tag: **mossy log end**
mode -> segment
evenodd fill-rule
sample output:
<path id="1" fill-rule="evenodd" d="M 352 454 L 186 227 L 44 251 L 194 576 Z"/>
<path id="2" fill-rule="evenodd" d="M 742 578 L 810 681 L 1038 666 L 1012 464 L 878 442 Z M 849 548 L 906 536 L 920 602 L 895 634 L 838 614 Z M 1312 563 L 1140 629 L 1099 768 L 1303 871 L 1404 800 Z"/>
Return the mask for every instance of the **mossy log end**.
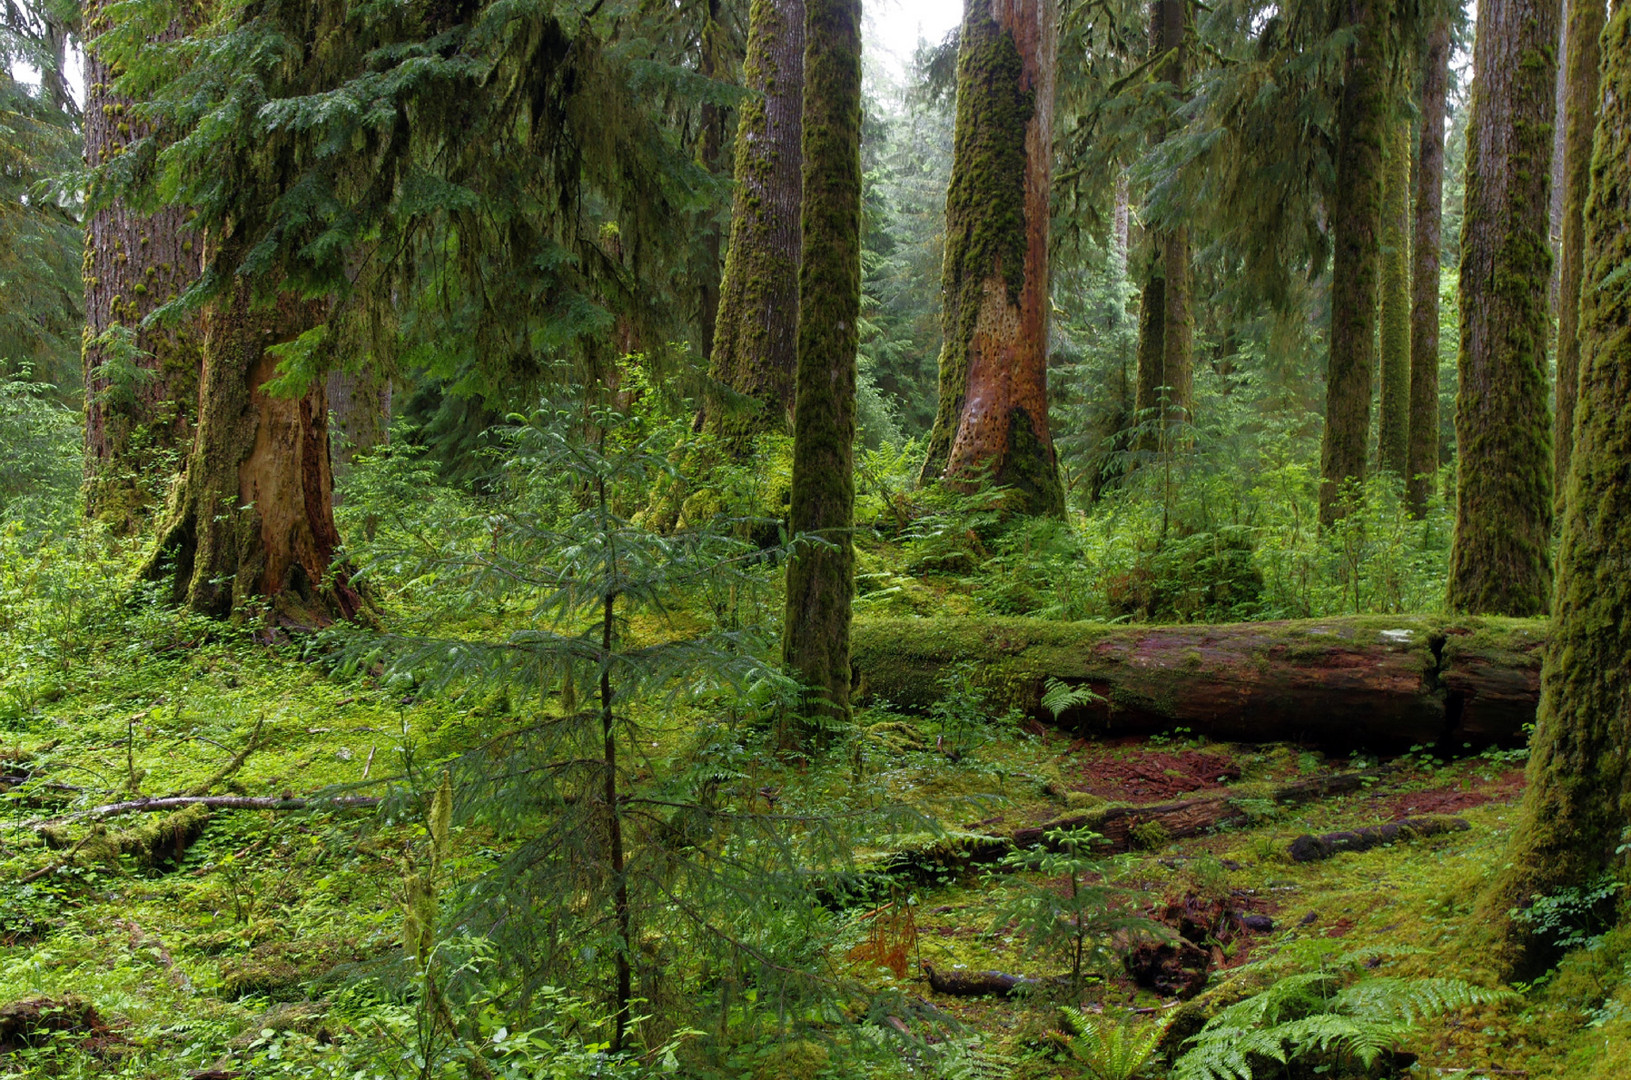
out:
<path id="1" fill-rule="evenodd" d="M 958 662 L 974 662 L 976 683 L 986 689 L 994 711 L 1015 707 L 1040 716 L 1042 691 L 1049 678 L 1092 688 L 1104 700 L 1065 712 L 1064 725 L 1095 733 L 1140 735 L 1185 726 L 1201 736 L 1238 741 L 1297 741 L 1338 749 L 1358 747 L 1388 749 L 1423 743 L 1519 744 L 1535 715 L 1546 626 L 1544 620 L 1360 616 L 1328 619 L 1211 625 L 1127 627 L 1014 619 L 860 619 L 853 626 L 852 655 L 858 696 L 910 711 L 924 710 L 946 693 L 939 682 Z"/>

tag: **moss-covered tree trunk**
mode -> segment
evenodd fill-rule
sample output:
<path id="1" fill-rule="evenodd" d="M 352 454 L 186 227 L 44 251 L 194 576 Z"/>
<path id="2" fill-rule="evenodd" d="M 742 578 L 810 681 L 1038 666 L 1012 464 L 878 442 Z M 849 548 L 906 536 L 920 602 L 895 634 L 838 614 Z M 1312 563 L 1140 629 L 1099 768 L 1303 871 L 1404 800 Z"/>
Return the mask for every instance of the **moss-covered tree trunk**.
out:
<path id="1" fill-rule="evenodd" d="M 195 235 L 185 229 L 186 211 L 169 206 L 148 217 L 134 212 L 120 199 L 103 200 L 92 191 L 94 210 L 87 223 L 83 264 L 86 320 L 82 351 L 85 394 L 85 489 L 87 514 L 126 532 L 134 531 L 184 454 L 194 423 L 200 362 L 200 337 L 194 324 L 143 330 L 139 325 L 155 308 L 175 297 L 195 279 L 202 268 Z M 113 92 L 114 72 L 94 49 L 86 52 L 85 156 L 90 169 L 114 161 L 131 142 L 148 134 L 131 112 L 131 102 Z M 106 2 L 88 3 L 85 13 L 87 37 L 107 29 Z M 108 334 L 120 326 L 130 331 L 122 341 Z M 178 22 L 163 36 L 174 39 L 183 32 Z"/>
<path id="2" fill-rule="evenodd" d="M 1562 219 L 1557 307 L 1558 327 L 1554 438 L 1554 506 L 1562 512 L 1574 433 L 1574 413 L 1579 377 L 1580 352 L 1579 329 L 1581 282 L 1583 267 L 1583 215 L 1589 187 L 1593 137 L 1598 117 L 1599 97 L 1600 37 L 1606 17 L 1604 0 L 1570 0 L 1566 33 L 1566 69 L 1560 123 L 1563 129 Z"/>
<path id="3" fill-rule="evenodd" d="M 1461 237 L 1459 381 L 1455 422 L 1458 468 L 1456 525 L 1450 560 L 1448 600 L 1453 610 L 1526 616 L 1546 612 L 1551 596 L 1552 455 L 1546 348 L 1550 328 L 1548 298 L 1552 258 L 1548 230 L 1558 0 L 1491 0 L 1479 6 L 1466 160 L 1466 189 Z"/>
<path id="4" fill-rule="evenodd" d="M 1421 130 L 1414 171 L 1414 231 L 1412 247 L 1412 282 L 1410 388 L 1410 416 L 1406 478 L 1406 501 L 1414 516 L 1424 516 L 1438 472 L 1439 406 L 1439 292 L 1441 245 L 1442 191 L 1444 164 L 1444 127 L 1450 47 L 1449 18 L 1440 15 L 1432 24 L 1425 43 L 1420 81 Z"/>
<path id="5" fill-rule="evenodd" d="M 1059 514 L 1065 504 L 1049 424 L 1046 384 L 1049 196 L 1051 181 L 1053 91 L 1057 30 L 1051 0 L 967 0 L 959 48 L 957 107 L 952 179 L 948 192 L 942 299 L 943 348 L 940 360 L 939 402 L 921 478 L 984 476 L 1011 489 L 1009 508 L 1018 513 Z"/>
<path id="6" fill-rule="evenodd" d="M 721 291 L 721 228 L 716 215 L 710 212 L 701 223 L 702 238 L 697 250 L 700 263 L 696 284 L 698 305 L 696 326 L 700 355 L 711 359 Z M 707 16 L 699 42 L 699 72 L 705 79 L 720 79 L 728 76 L 730 62 L 726 47 L 727 34 L 720 23 L 722 0 L 707 0 Z M 705 102 L 700 111 L 700 136 L 697 147 L 697 161 L 712 175 L 720 170 L 725 149 L 727 108 L 713 102 Z"/>
<path id="7" fill-rule="evenodd" d="M 1344 0 L 1340 18 L 1355 36 L 1345 62 L 1343 86 L 1338 104 L 1335 191 L 1330 207 L 1333 260 L 1331 284 L 1331 319 L 1324 436 L 1322 441 L 1320 505 L 1321 522 L 1328 525 L 1343 515 L 1345 485 L 1365 478 L 1372 386 L 1377 354 L 1376 339 L 1380 270 L 1384 136 L 1390 117 L 1387 70 L 1390 9 L 1389 0 Z"/>
<path id="8" fill-rule="evenodd" d="M 174 599 L 198 612 L 223 617 L 264 602 L 273 616 L 291 625 L 312 626 L 360 613 L 363 601 L 332 561 L 340 539 L 333 518 L 326 393 L 321 381 L 299 398 L 273 397 L 263 387 L 276 373 L 276 360 L 267 347 L 291 340 L 321 322 L 320 304 L 282 295 L 274 305 L 251 305 L 249 286 L 235 283 L 206 313 L 197 432 L 144 573 L 148 579 L 172 578 Z"/>
<path id="9" fill-rule="evenodd" d="M 1603 95 L 1590 172 L 1590 191 L 1584 215 L 1585 237 L 1579 330 L 1581 350 L 1577 432 L 1566 497 L 1551 636 L 1542 675 L 1542 695 L 1522 811 L 1500 876 L 1485 899 L 1483 916 L 1505 931 L 1506 965 L 1519 976 L 1541 970 L 1554 958 L 1548 942 L 1533 935 L 1531 926 L 1507 913 L 1559 888 L 1590 884 L 1603 870 L 1624 865 L 1618 850 L 1631 819 L 1631 667 L 1630 573 L 1631 557 L 1631 291 L 1623 277 L 1631 259 L 1631 6 L 1621 4 L 1604 33 Z"/>
<path id="10" fill-rule="evenodd" d="M 1410 227 L 1411 131 L 1409 125 L 1397 121 L 1387 141 L 1383 189 L 1382 252 L 1382 274 L 1380 308 L 1380 379 L 1378 447 L 1378 466 L 1397 477 L 1405 477 L 1408 466 L 1411 367 L 1410 286 Z"/>
<path id="11" fill-rule="evenodd" d="M 802 263 L 798 278 L 797 379 L 790 520 L 794 535 L 816 538 L 799 543 L 788 563 L 783 646 L 783 664 L 817 696 L 811 705 L 840 724 L 849 718 L 851 605 L 853 581 L 853 456 L 860 291 L 861 0 L 806 0 L 802 161 Z"/>
<path id="12" fill-rule="evenodd" d="M 757 403 L 757 408 L 731 407 L 717 398 L 705 407 L 705 429 L 716 433 L 738 457 L 751 453 L 753 438 L 764 431 L 791 431 L 798 357 L 802 115 L 804 86 L 805 0 L 753 0 L 744 76 L 751 95 L 741 106 L 735 153 L 736 192 L 709 373 L 716 381 Z"/>
<path id="13" fill-rule="evenodd" d="M 1156 452 L 1168 446 L 1167 428 L 1188 420 L 1193 404 L 1193 317 L 1191 301 L 1190 247 L 1187 227 L 1179 224 L 1149 234 L 1150 256 L 1142 292 L 1135 414 L 1142 428 L 1135 446 L 1145 452 Z M 1186 77 L 1187 0 L 1154 0 L 1151 5 L 1150 40 L 1152 55 L 1166 58 L 1159 68 L 1159 76 L 1177 94 L 1182 94 Z M 1161 124 L 1153 134 L 1158 143 L 1166 137 L 1166 124 Z"/>

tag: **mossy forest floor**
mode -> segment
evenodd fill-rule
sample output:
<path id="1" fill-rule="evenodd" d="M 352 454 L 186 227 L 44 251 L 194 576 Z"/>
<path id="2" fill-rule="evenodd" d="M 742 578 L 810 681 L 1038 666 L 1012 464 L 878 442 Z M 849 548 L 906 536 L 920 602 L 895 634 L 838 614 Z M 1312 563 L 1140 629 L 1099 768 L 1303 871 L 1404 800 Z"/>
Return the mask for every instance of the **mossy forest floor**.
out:
<path id="1" fill-rule="evenodd" d="M 194 790 L 214 779 L 214 794 L 295 795 L 404 773 L 405 761 L 433 762 L 471 743 L 491 720 L 484 709 L 416 698 L 413 687 L 327 673 L 295 642 L 154 614 L 139 639 L 99 639 L 43 668 L 15 649 L 0 734 L 0 1004 L 26 1003 L 0 1015 L 0 1070 L 29 1075 L 164 1077 L 274 1075 L 268 1064 L 358 1033 L 357 979 L 400 980 L 404 853 L 424 836 L 419 812 L 393 805 L 312 811 L 217 810 L 156 837 L 155 814 L 110 818 L 98 837 L 79 819 L 46 837 L 33 824 L 87 803 Z M 1199 944 L 1211 957 L 1210 987 L 1295 940 L 1338 939 L 1385 973 L 1450 974 L 1488 983 L 1467 922 L 1479 886 L 1500 859 L 1522 787 L 1520 754 L 1493 752 L 1449 762 L 1426 750 L 1392 761 L 1334 759 L 1300 746 L 1207 745 L 1181 731 L 1148 740 L 1093 740 L 1030 723 L 994 726 L 954 762 L 929 717 L 899 717 L 892 750 L 872 759 L 873 781 L 936 814 L 947 828 L 992 835 L 1111 801 L 1150 804 L 1196 792 L 1229 795 L 1251 814 L 1245 826 L 1174 840 L 1150 828 L 1112 874 L 1133 908 L 1157 914 L 1184 902 L 1268 918 Z M 1610 930 L 1521 997 L 1427 1023 L 1409 1042 L 1419 1076 L 1612 1078 L 1631 1075 L 1631 983 L 1625 974 L 1631 939 Z M 916 938 L 897 930 L 907 957 L 899 989 L 963 1023 L 980 1038 L 976 1064 L 987 1076 L 1080 1076 L 1049 1050 L 1058 1000 L 948 997 L 930 991 L 921 968 L 1052 976 L 1068 969 L 1062 956 L 1041 955 L 992 918 L 1008 894 L 1039 879 L 953 865 L 897 895 L 910 902 Z M 1471 828 L 1302 864 L 1286 854 L 1296 836 L 1369 826 L 1423 814 L 1456 814 Z M 1363 789 L 1289 807 L 1264 797 L 1278 785 L 1335 771 L 1384 765 L 1380 780 Z M 1118 971 L 1086 988 L 1086 1006 L 1163 1016 L 1179 1004 Z M 494 862 L 496 840 L 472 829 L 454 829 L 452 876 L 467 881 Z M 818 1075 L 823 1058 L 790 1056 L 744 1066 L 743 1076 Z M 70 1006 L 50 1023 L 26 1012 L 37 999 Z M 865 981 L 881 988 L 897 977 L 861 961 Z M 758 780 L 776 784 L 773 764 Z"/>

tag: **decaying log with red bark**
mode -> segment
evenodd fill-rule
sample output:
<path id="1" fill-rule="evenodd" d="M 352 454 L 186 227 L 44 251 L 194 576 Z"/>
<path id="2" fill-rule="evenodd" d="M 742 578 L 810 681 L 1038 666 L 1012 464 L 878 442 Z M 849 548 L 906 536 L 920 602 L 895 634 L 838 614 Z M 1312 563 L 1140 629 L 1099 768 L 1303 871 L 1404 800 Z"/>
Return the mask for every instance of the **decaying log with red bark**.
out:
<path id="1" fill-rule="evenodd" d="M 1342 618 L 1231 624 L 1133 627 L 1006 618 L 858 619 L 852 635 L 852 658 L 860 695 L 911 710 L 925 709 L 945 694 L 939 680 L 957 663 L 969 661 L 997 712 L 1014 705 L 1048 719 L 1040 703 L 1048 679 L 1090 687 L 1102 700 L 1065 711 L 1059 722 L 1093 734 L 1141 734 L 1187 727 L 1198 735 L 1234 741 L 1296 741 L 1334 748 L 1394 748 L 1431 743 L 1521 744 L 1538 702 L 1540 665 L 1547 630 L 1544 620 L 1360 616 Z"/>

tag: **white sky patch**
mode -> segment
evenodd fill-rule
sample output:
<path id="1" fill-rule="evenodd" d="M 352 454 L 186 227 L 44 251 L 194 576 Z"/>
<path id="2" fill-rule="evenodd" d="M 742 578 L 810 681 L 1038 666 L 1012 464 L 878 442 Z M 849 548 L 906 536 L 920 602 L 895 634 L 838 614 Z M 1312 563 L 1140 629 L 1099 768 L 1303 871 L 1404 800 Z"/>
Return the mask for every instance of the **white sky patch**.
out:
<path id="1" fill-rule="evenodd" d="M 937 45 L 961 22 L 963 11 L 962 0 L 863 0 L 864 42 L 868 51 L 887 58 L 887 63 L 898 71 L 903 71 L 910 62 L 920 40 Z"/>

